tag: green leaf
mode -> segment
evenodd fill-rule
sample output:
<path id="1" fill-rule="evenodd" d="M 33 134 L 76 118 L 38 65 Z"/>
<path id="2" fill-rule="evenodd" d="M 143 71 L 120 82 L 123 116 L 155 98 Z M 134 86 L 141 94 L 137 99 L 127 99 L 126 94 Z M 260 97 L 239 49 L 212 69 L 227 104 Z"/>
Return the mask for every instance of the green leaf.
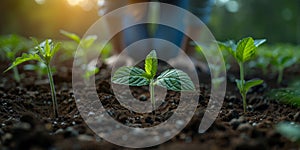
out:
<path id="1" fill-rule="evenodd" d="M 299 86 L 297 86 L 293 88 L 287 88 L 273 89 L 265 95 L 269 98 L 273 100 L 275 100 L 285 104 L 288 104 L 293 106 L 300 107 L 300 93 Z"/>
<path id="2" fill-rule="evenodd" d="M 45 40 L 45 41 L 40 44 L 40 48 L 41 46 L 44 50 L 44 55 L 47 57 L 49 57 L 50 53 L 51 55 L 51 50 L 52 40 L 48 39 Z"/>
<path id="3" fill-rule="evenodd" d="M 254 44 L 254 40 L 250 37 L 246 38 L 245 38 L 239 41 L 237 45 L 236 53 L 236 57 L 237 61 L 243 63 L 250 59 L 255 55 L 256 47 Z"/>
<path id="4" fill-rule="evenodd" d="M 80 45 L 83 49 L 87 49 L 90 48 L 98 37 L 95 35 L 90 35 L 80 41 Z"/>
<path id="5" fill-rule="evenodd" d="M 259 85 L 263 83 L 263 80 L 258 79 L 254 79 L 252 80 L 246 81 L 244 87 L 245 92 L 247 93 L 249 90 L 251 88 L 255 86 Z"/>
<path id="6" fill-rule="evenodd" d="M 61 47 L 61 43 L 56 43 L 53 47 L 51 51 L 51 54 L 49 54 L 53 57 L 57 52 L 60 48 Z"/>
<path id="7" fill-rule="evenodd" d="M 24 54 L 21 55 L 23 56 L 16 58 L 16 59 L 9 68 L 8 68 L 3 72 L 6 72 L 11 69 L 22 63 L 26 62 L 27 61 L 34 60 L 38 61 L 42 61 L 39 55 L 35 54 L 28 54 L 24 53 Z"/>
<path id="8" fill-rule="evenodd" d="M 291 66 L 297 62 L 297 58 L 292 56 L 288 57 L 287 55 L 287 57 L 283 57 L 281 63 L 282 63 L 282 67 L 283 66 L 286 68 Z"/>
<path id="9" fill-rule="evenodd" d="M 153 79 L 156 74 L 157 70 L 158 61 L 157 59 L 157 55 L 155 51 L 156 50 L 152 50 L 147 56 L 145 62 L 145 69 L 148 79 Z"/>
<path id="10" fill-rule="evenodd" d="M 88 79 L 92 76 L 96 74 L 100 71 L 99 68 L 95 67 L 94 68 L 88 69 L 85 71 L 84 78 L 87 79 Z"/>
<path id="11" fill-rule="evenodd" d="M 165 88 L 169 90 L 178 91 L 191 91 L 195 90 L 194 84 L 193 83 L 188 75 L 184 72 L 180 70 L 176 69 L 170 69 L 163 72 L 163 73 L 159 75 L 157 79 L 154 83 L 154 84 Z"/>
<path id="12" fill-rule="evenodd" d="M 242 80 L 240 80 L 236 79 L 235 81 L 240 92 L 241 93 L 243 93 L 244 86 Z M 244 82 L 245 82 L 245 81 L 244 80 Z"/>
<path id="13" fill-rule="evenodd" d="M 129 67 L 125 66 L 118 69 L 117 70 L 114 74 L 112 78 L 112 82 L 116 84 L 120 84 L 134 86 L 140 86 L 149 85 L 150 81 L 145 76 L 145 71 L 139 68 L 135 67 Z"/>
<path id="14" fill-rule="evenodd" d="M 221 50 L 225 50 L 229 52 L 233 57 L 236 57 L 236 50 L 235 52 L 236 48 L 236 43 L 235 45 L 234 41 L 230 40 L 231 41 L 221 42 L 217 42 Z"/>
<path id="15" fill-rule="evenodd" d="M 277 132 L 278 132 L 287 138 L 294 142 L 299 141 L 300 141 L 300 126 L 298 125 L 293 124 L 286 122 L 282 122 L 278 124 L 276 128 Z"/>
<path id="16" fill-rule="evenodd" d="M 105 60 L 108 58 L 110 57 L 108 56 L 110 56 L 112 51 L 112 47 L 113 47 L 111 43 L 107 43 L 101 50 L 100 53 L 101 51 L 101 57 L 104 61 Z"/>
<path id="17" fill-rule="evenodd" d="M 257 48 L 258 47 L 267 41 L 265 40 L 267 39 L 258 39 L 254 40 L 254 44 Z"/>
<path id="18" fill-rule="evenodd" d="M 60 30 L 60 33 L 67 37 L 71 39 L 77 43 L 79 44 L 80 42 L 80 37 L 77 35 L 73 33 L 62 30 Z"/>
<path id="19" fill-rule="evenodd" d="M 203 48 L 199 45 L 198 44 L 195 48 L 195 49 L 197 53 L 203 53 Z"/>

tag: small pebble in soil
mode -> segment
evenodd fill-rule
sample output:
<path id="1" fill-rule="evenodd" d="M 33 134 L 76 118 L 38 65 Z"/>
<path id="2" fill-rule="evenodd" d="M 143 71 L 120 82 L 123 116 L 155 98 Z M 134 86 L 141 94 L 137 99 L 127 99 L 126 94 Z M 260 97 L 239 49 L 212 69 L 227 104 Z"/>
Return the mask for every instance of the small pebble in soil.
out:
<path id="1" fill-rule="evenodd" d="M 63 133 L 64 130 L 60 128 L 54 132 L 54 134 L 58 134 Z"/>
<path id="2" fill-rule="evenodd" d="M 135 135 L 144 135 L 144 130 L 140 128 L 134 128 L 133 133 Z"/>
<path id="3" fill-rule="evenodd" d="M 31 125 L 29 123 L 23 122 L 19 122 L 21 123 L 14 124 L 14 128 L 16 129 L 23 130 L 30 130 L 31 129 Z"/>
<path id="4" fill-rule="evenodd" d="M 148 123 L 153 124 L 154 122 L 152 118 L 151 117 L 147 117 L 145 120 L 147 124 Z"/>
<path id="5" fill-rule="evenodd" d="M 82 134 L 78 136 L 78 138 L 77 136 L 78 140 L 83 141 L 93 141 L 93 137 L 92 136 L 84 135 L 86 134 Z"/>
<path id="6" fill-rule="evenodd" d="M 227 121 L 231 120 L 235 118 L 239 118 L 239 113 L 235 110 L 230 110 L 229 113 L 228 113 L 224 116 L 226 116 L 226 121 Z"/>
<path id="7" fill-rule="evenodd" d="M 179 128 L 183 127 L 184 123 L 184 121 L 180 120 L 176 120 L 176 128 Z"/>
<path id="8" fill-rule="evenodd" d="M 293 116 L 294 120 L 294 121 L 299 122 L 300 122 L 300 112 L 298 112 Z"/>
<path id="9" fill-rule="evenodd" d="M 0 128 L 0 136 L 4 135 L 5 132 Z"/>
<path id="10" fill-rule="evenodd" d="M 94 116 L 96 114 L 94 112 L 90 112 L 89 111 L 88 116 Z"/>
<path id="11" fill-rule="evenodd" d="M 179 135 L 179 139 L 184 140 L 186 138 L 186 134 L 182 133 Z"/>
<path id="12" fill-rule="evenodd" d="M 242 117 L 237 118 L 239 119 L 234 118 L 228 123 L 232 126 L 232 130 L 233 128 L 234 130 L 238 128 L 240 125 L 241 124 L 245 121 L 244 117 L 240 116 Z"/>
<path id="13" fill-rule="evenodd" d="M 252 105 L 248 105 L 247 108 L 248 113 L 249 112 L 253 112 L 254 110 L 254 109 Z"/>
<path id="14" fill-rule="evenodd" d="M 45 129 L 49 131 L 51 131 L 53 129 L 51 123 L 46 123 L 45 125 Z"/>
<path id="15" fill-rule="evenodd" d="M 230 121 L 230 125 L 233 127 L 231 128 L 235 130 L 240 124 L 240 121 L 239 123 L 238 119 L 233 119 Z"/>
<path id="16" fill-rule="evenodd" d="M 73 127 L 69 127 L 65 129 L 64 136 L 66 138 L 71 137 L 75 137 L 79 135 L 78 131 L 76 131 Z"/>
<path id="17" fill-rule="evenodd" d="M 187 143 L 191 143 L 192 141 L 192 137 L 191 136 L 187 136 L 185 139 L 186 144 Z"/>
<path id="18" fill-rule="evenodd" d="M 142 101 L 147 101 L 147 97 L 143 94 L 142 93 L 139 97 L 139 100 Z"/>
<path id="19" fill-rule="evenodd" d="M 171 135 L 172 134 L 168 131 L 164 133 L 164 137 L 170 137 Z"/>
<path id="20" fill-rule="evenodd" d="M 7 133 L 3 136 L 2 137 L 2 141 L 4 145 L 8 145 L 6 144 L 10 143 L 11 139 L 12 141 L 13 135 L 11 133 Z"/>
<path id="21" fill-rule="evenodd" d="M 158 136 L 154 136 L 154 140 L 156 141 L 160 141 L 160 137 Z"/>
<path id="22" fill-rule="evenodd" d="M 243 123 L 245 124 L 240 124 L 237 129 L 239 131 L 243 131 L 241 132 L 246 131 L 247 131 L 253 127 L 248 123 Z"/>

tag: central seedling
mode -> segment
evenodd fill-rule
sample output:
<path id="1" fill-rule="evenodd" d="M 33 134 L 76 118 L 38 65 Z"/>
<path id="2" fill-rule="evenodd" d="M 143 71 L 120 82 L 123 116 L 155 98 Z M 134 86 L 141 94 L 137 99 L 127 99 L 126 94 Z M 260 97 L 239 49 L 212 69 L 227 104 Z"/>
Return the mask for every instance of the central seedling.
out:
<path id="1" fill-rule="evenodd" d="M 225 49 L 234 57 L 238 64 L 240 69 L 240 79 L 236 79 L 236 83 L 243 100 L 243 106 L 244 112 L 246 112 L 247 104 L 246 99 L 246 95 L 250 89 L 251 88 L 255 86 L 259 85 L 263 83 L 263 80 L 258 79 L 254 79 L 246 81 L 244 79 L 244 64 L 249 60 L 253 58 L 256 52 L 258 46 L 262 44 L 266 41 L 265 39 L 257 40 L 253 40 L 253 38 L 249 37 L 248 37 L 241 40 L 236 44 L 232 42 L 223 43 L 219 43 L 221 47 L 221 48 Z"/>
<path id="2" fill-rule="evenodd" d="M 154 49 L 147 56 L 145 60 L 145 70 L 140 69 L 140 68 L 129 66 L 124 66 L 119 68 L 114 74 L 112 78 L 112 82 L 116 84 L 120 84 L 132 86 L 144 86 L 149 85 L 150 94 L 150 98 L 153 110 L 155 110 L 155 98 L 154 87 L 157 85 L 173 91 L 194 91 L 195 87 L 189 76 L 184 72 L 180 70 L 176 69 L 169 69 L 160 74 L 157 78 L 155 78 L 157 71 L 158 64 L 157 55 Z"/>
<path id="3" fill-rule="evenodd" d="M 51 92 L 53 107 L 54 114 L 57 119 L 58 115 L 58 107 L 56 95 L 54 82 L 52 74 L 51 64 L 50 64 L 52 59 L 59 49 L 60 47 L 60 43 L 58 43 L 54 44 L 51 39 L 48 39 L 43 42 L 39 44 L 34 38 L 33 40 L 37 46 L 35 47 L 35 51 L 31 53 L 26 53 L 22 54 L 22 56 L 15 59 L 15 60 L 9 68 L 4 71 L 5 72 L 25 62 L 34 60 L 42 63 L 45 64 L 47 71 L 48 76 L 51 90 Z"/>

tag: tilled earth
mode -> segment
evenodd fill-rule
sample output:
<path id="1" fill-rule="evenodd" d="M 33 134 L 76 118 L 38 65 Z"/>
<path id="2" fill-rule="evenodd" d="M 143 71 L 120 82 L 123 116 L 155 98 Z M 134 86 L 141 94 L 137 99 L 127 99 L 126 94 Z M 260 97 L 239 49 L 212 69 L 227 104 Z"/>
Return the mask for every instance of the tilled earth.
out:
<path id="1" fill-rule="evenodd" d="M 1 149 L 127 149 L 107 142 L 96 135 L 86 124 L 79 113 L 75 100 L 71 82 L 71 74 L 70 70 L 62 71 L 54 76 L 56 86 L 60 118 L 53 118 L 51 97 L 50 90 L 47 80 L 38 80 L 32 72 L 25 72 L 25 77 L 21 83 L 15 83 L 12 79 L 12 74 L 8 73 L 2 75 L 0 83 L 0 145 Z M 287 121 L 300 122 L 300 117 L 299 108 L 281 104 L 275 101 L 271 101 L 264 97 L 264 93 L 270 89 L 267 83 L 273 83 L 272 79 L 264 84 L 253 89 L 248 95 L 248 111 L 245 115 L 242 108 L 242 103 L 238 92 L 233 82 L 229 79 L 226 96 L 221 110 L 217 118 L 211 127 L 203 134 L 198 133 L 198 128 L 205 111 L 206 106 L 209 100 L 210 85 L 207 83 L 200 83 L 201 94 L 198 100 L 198 105 L 193 117 L 189 123 L 180 133 L 170 140 L 162 144 L 148 149 L 257 149 L 298 149 L 299 145 L 291 142 L 280 135 L 274 129 L 277 123 L 281 121 Z M 155 112 L 141 114 L 133 112 L 121 106 L 112 91 L 110 83 L 110 69 L 101 68 L 101 72 L 96 75 L 96 82 L 98 95 L 107 113 L 116 120 L 122 124 L 141 128 L 145 128 L 158 125 L 169 118 L 176 109 L 180 101 L 180 93 L 176 92 L 168 91 L 166 98 Z M 131 88 L 132 95 L 141 101 L 149 101 L 149 95 L 147 87 L 137 88 Z M 203 75 L 201 79 L 210 79 L 208 75 Z M 90 116 L 97 115 L 93 112 L 88 112 Z M 5 65 L 2 65 L 0 70 L 3 70 Z"/>

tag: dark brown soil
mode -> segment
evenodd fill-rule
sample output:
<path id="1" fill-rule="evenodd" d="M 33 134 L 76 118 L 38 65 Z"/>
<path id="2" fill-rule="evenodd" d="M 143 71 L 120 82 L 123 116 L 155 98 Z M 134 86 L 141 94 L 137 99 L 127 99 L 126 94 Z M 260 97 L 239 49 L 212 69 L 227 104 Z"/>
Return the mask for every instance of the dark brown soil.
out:
<path id="1" fill-rule="evenodd" d="M 15 83 L 10 72 L 1 75 L 0 82 L 0 145 L 1 149 L 128 149 L 111 144 L 105 141 L 96 135 L 90 130 L 81 117 L 77 109 L 72 89 L 71 78 L 71 69 L 64 70 L 59 70 L 60 73 L 54 76 L 56 86 L 60 118 L 53 118 L 51 97 L 50 90 L 47 80 L 38 80 L 33 72 L 24 72 L 25 77 L 21 83 Z M 229 79 L 226 96 L 220 113 L 213 125 L 203 134 L 199 134 L 197 130 L 209 99 L 210 86 L 208 83 L 210 79 L 208 75 L 201 73 L 201 79 L 205 79 L 205 82 L 200 83 L 201 93 L 196 111 L 192 119 L 186 127 L 176 136 L 166 143 L 147 149 L 257 149 L 296 149 L 300 146 L 291 142 L 280 135 L 274 130 L 275 125 L 281 121 L 287 121 L 300 122 L 299 111 L 300 109 L 268 100 L 264 97 L 264 93 L 270 89 L 276 80 L 272 78 L 268 79 L 265 84 L 254 88 L 248 95 L 248 112 L 244 114 L 242 108 L 242 102 L 233 82 Z M 135 126 L 143 128 L 157 125 L 170 117 L 172 113 L 178 106 L 180 93 L 169 91 L 165 101 L 154 113 L 160 115 L 134 113 L 122 107 L 116 99 L 110 88 L 110 68 L 101 68 L 101 72 L 96 75 L 96 82 L 98 94 L 106 110 L 110 110 L 110 115 L 118 121 L 129 126 Z M 131 88 L 133 95 L 138 99 L 144 101 L 149 99 L 149 94 L 146 87 L 140 88 Z M 1 63 L 0 72 L 9 64 Z M 234 76 L 229 74 L 229 77 Z"/>

